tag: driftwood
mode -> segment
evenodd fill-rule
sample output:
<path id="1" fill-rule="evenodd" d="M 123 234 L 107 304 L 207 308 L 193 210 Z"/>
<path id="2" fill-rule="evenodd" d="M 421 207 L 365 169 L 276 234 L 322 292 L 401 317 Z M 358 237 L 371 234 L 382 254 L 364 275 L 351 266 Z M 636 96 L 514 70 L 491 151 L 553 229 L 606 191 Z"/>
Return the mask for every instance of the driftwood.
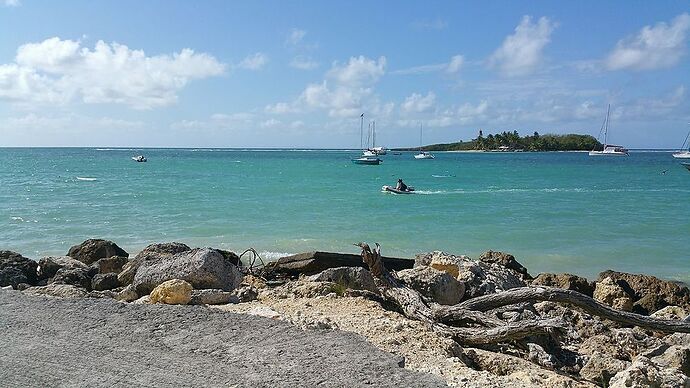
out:
<path id="1" fill-rule="evenodd" d="M 663 332 L 690 332 L 690 322 L 658 319 L 613 309 L 587 296 L 574 291 L 541 286 L 537 287 L 523 287 L 470 299 L 453 306 L 443 306 L 429 303 L 416 291 L 406 286 L 387 270 L 381 258 L 379 243 L 373 251 L 367 243 L 358 243 L 363 261 L 367 264 L 373 276 L 379 280 L 379 287 L 383 298 L 397 306 L 406 317 L 426 323 L 435 331 L 450 336 L 461 344 L 477 346 L 522 339 L 529 336 L 559 333 L 565 329 L 565 324 L 557 319 L 533 320 L 507 323 L 485 312 L 493 309 L 526 302 L 549 301 L 575 306 L 591 314 L 623 324 L 638 326 L 645 329 Z"/>

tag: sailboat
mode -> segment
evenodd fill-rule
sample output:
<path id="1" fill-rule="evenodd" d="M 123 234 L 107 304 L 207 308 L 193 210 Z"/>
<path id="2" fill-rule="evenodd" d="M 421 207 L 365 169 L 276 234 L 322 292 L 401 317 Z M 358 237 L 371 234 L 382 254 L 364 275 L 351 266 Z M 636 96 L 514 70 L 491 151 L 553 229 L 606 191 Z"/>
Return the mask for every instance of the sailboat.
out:
<path id="1" fill-rule="evenodd" d="M 679 151 L 679 152 L 673 154 L 671 155 L 675 158 L 687 159 L 690 159 L 690 143 L 687 142 L 690 138 L 690 133 L 689 131 L 686 137 L 684 142 Z"/>
<path id="2" fill-rule="evenodd" d="M 363 124 L 364 114 L 361 114 L 360 119 L 361 119 L 360 124 L 360 147 L 363 152 L 361 156 L 356 158 L 352 158 L 351 161 L 356 164 L 373 165 L 378 165 L 383 161 L 377 157 L 376 154 L 372 153 L 368 150 L 363 147 Z"/>
<path id="3" fill-rule="evenodd" d="M 609 103 L 607 111 L 606 117 L 602 125 L 602 129 L 600 129 L 600 135 L 603 129 L 604 135 L 604 139 L 603 150 L 599 151 L 593 150 L 589 152 L 589 156 L 629 156 L 628 150 L 621 146 L 608 144 L 608 131 L 609 125 L 610 107 Z"/>
<path id="4" fill-rule="evenodd" d="M 420 140 L 419 153 L 415 155 L 414 156 L 415 159 L 434 159 L 434 156 L 431 154 L 422 150 L 422 136 L 423 128 L 422 130 L 422 125 L 420 122 Z"/>

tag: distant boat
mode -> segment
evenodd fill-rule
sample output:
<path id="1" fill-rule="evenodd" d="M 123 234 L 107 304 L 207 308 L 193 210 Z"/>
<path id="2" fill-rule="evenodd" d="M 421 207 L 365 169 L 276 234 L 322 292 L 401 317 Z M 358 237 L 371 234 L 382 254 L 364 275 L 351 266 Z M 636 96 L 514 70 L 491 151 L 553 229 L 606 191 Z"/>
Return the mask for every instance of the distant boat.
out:
<path id="1" fill-rule="evenodd" d="M 379 165 L 382 161 L 375 153 L 369 150 L 364 148 L 363 141 L 363 122 L 364 114 L 361 114 L 360 119 L 360 147 L 362 150 L 362 155 L 358 157 L 350 159 L 354 164 L 371 165 Z"/>
<path id="2" fill-rule="evenodd" d="M 684 142 L 679 151 L 679 152 L 675 153 L 671 156 L 675 157 L 673 158 L 690 159 L 690 145 L 688 141 L 690 137 L 690 133 L 689 131 L 686 137 Z"/>
<path id="3" fill-rule="evenodd" d="M 137 162 L 147 162 L 147 158 L 142 155 L 138 155 L 131 158 L 133 160 Z"/>
<path id="4" fill-rule="evenodd" d="M 414 156 L 415 159 L 434 159 L 434 156 L 431 154 L 422 150 L 422 134 L 423 130 L 421 122 L 420 125 L 420 140 L 419 153 L 415 155 Z"/>
<path id="5" fill-rule="evenodd" d="M 609 125 L 610 107 L 610 103 L 607 109 L 607 113 L 604 122 L 600 131 L 600 136 L 603 129 L 604 135 L 604 143 L 602 151 L 597 151 L 593 150 L 589 152 L 589 156 L 629 156 L 628 150 L 622 146 L 608 144 L 608 131 Z"/>
<path id="6" fill-rule="evenodd" d="M 414 188 L 410 187 L 407 188 L 407 190 L 400 190 L 395 187 L 386 185 L 382 187 L 382 191 L 384 192 L 388 192 L 396 194 L 413 194 L 414 192 Z"/>

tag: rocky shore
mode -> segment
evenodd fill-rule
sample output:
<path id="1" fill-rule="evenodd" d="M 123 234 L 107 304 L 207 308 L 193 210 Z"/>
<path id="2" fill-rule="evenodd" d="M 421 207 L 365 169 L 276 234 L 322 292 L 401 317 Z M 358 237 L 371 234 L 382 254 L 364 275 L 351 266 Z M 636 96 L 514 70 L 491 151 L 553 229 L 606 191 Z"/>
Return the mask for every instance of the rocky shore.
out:
<path id="1" fill-rule="evenodd" d="M 324 333 L 354 332 L 373 346 L 398 357 L 405 370 L 429 374 L 401 375 L 387 370 L 402 385 L 432 386 L 441 383 L 462 387 L 563 387 L 596 386 L 621 387 L 690 387 L 690 323 L 686 318 L 690 310 L 690 290 L 684 285 L 649 276 L 609 271 L 602 272 L 594 282 L 572 274 L 532 274 L 510 254 L 488 251 L 476 259 L 439 252 L 419 254 L 414 261 L 382 257 L 380 263 L 364 262 L 360 256 L 317 252 L 307 253 L 264 264 L 254 252 L 235 253 L 211 248 L 192 248 L 180 243 L 151 244 L 133 258 L 111 241 L 91 239 L 71 248 L 65 257 L 45 257 L 36 262 L 14 252 L 0 250 L 0 305 L 0 335 L 4 342 L 29 350 L 31 336 L 36 336 L 36 348 L 46 333 L 19 330 L 11 321 L 16 318 L 22 304 L 47 306 L 70 316 L 69 310 L 99 310 L 102 322 L 124 311 L 116 306 L 129 306 L 150 319 L 147 328 L 155 326 L 158 313 L 163 323 L 190 316 L 186 330 L 193 331 L 206 320 L 224 319 L 228 312 L 256 316 L 260 326 L 273 321 L 314 334 L 313 341 L 322 342 Z M 155 337 L 153 329 L 136 334 L 143 343 Z M 120 371 L 119 383 L 136 382 L 135 378 Z M 0 363 L 10 366 L 10 353 L 0 353 Z M 321 380 L 327 386 L 341 386 L 344 380 Z M 367 378 L 353 377 L 352 385 L 364 385 Z M 264 362 L 282 358 L 266 351 Z M 47 319 L 58 312 L 37 314 L 37 320 Z M 268 385 L 281 381 L 269 375 L 264 382 Z M 224 382 L 243 386 L 243 381 L 230 379 Z M 115 332 L 98 332 L 112 339 Z M 367 364 L 366 356 L 352 355 Z M 94 339 L 89 346 L 104 346 Z M 222 356 L 227 348 L 213 351 Z M 13 382 L 29 382 L 20 376 Z M 370 384 L 381 385 L 380 380 L 370 380 Z M 39 332 L 43 325 L 33 325 Z M 47 299 L 38 296 L 61 297 Z"/>

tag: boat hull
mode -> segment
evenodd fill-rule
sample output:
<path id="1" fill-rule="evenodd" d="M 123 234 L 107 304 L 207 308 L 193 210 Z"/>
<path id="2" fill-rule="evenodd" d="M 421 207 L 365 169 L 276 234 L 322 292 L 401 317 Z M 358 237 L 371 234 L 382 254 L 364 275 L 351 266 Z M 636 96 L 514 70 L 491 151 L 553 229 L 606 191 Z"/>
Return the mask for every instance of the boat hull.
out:
<path id="1" fill-rule="evenodd" d="M 434 159 L 434 156 L 430 154 L 418 154 L 414 155 L 414 158 L 419 160 L 428 159 Z"/>
<path id="2" fill-rule="evenodd" d="M 610 156 L 614 157 L 619 156 L 624 156 L 622 157 L 629 156 L 629 154 L 628 153 L 618 152 L 612 152 L 594 151 L 590 151 L 588 156 Z"/>
<path id="3" fill-rule="evenodd" d="M 365 157 L 361 157 L 363 158 L 356 158 L 352 159 L 353 164 L 368 165 L 379 165 L 382 161 L 381 159 L 377 158 Z"/>
<path id="4" fill-rule="evenodd" d="M 690 152 L 681 152 L 679 153 L 675 153 L 671 155 L 675 158 L 682 159 L 690 159 Z"/>
<path id="5" fill-rule="evenodd" d="M 390 186 L 383 186 L 382 189 L 382 191 L 397 194 L 412 194 L 414 193 L 414 189 L 409 189 L 405 191 L 399 190 L 394 187 Z"/>

